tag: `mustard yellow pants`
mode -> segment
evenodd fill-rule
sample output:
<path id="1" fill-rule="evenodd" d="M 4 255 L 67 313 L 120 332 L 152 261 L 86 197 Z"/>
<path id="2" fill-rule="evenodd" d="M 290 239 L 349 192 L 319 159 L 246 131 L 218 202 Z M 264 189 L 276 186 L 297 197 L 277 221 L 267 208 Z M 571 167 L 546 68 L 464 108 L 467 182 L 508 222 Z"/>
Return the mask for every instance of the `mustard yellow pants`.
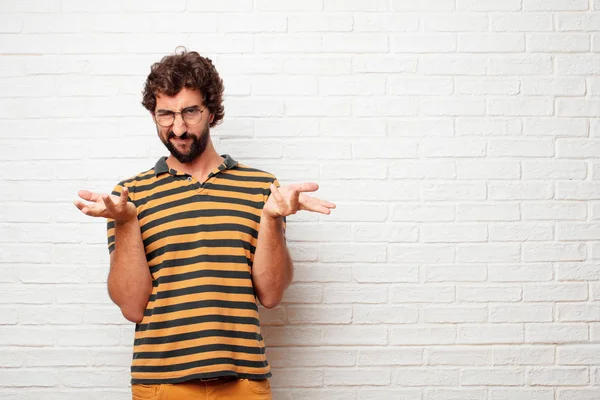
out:
<path id="1" fill-rule="evenodd" d="M 133 400 L 272 400 L 270 385 L 268 379 L 260 380 L 235 379 L 226 381 L 193 381 L 175 384 L 159 384 L 155 385 L 135 384 L 132 385 L 132 396 Z"/>

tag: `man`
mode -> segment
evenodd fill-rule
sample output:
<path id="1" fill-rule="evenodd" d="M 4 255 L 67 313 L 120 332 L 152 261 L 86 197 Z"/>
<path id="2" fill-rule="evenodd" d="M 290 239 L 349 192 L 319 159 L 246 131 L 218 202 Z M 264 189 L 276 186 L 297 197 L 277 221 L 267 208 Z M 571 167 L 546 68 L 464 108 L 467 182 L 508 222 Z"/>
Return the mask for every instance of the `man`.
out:
<path id="1" fill-rule="evenodd" d="M 142 103 L 150 113 L 157 128 L 158 136 L 170 152 L 170 156 L 160 158 L 152 168 L 118 184 L 111 195 L 80 191 L 75 205 L 86 215 L 106 218 L 110 256 L 108 287 L 110 298 L 119 306 L 124 317 L 136 324 L 132 366 L 132 393 L 134 399 L 271 399 L 269 380 L 271 374 L 260 329 L 257 299 L 267 308 L 276 307 L 292 279 L 293 265 L 285 243 L 285 218 L 299 210 L 329 214 L 336 205 L 304 194 L 318 190 L 318 184 L 309 183 L 281 186 L 273 175 L 239 163 L 230 156 L 217 154 L 210 137 L 210 129 L 222 120 L 225 112 L 222 103 L 223 83 L 211 61 L 195 52 L 185 52 L 165 57 L 153 65 L 145 83 Z"/>

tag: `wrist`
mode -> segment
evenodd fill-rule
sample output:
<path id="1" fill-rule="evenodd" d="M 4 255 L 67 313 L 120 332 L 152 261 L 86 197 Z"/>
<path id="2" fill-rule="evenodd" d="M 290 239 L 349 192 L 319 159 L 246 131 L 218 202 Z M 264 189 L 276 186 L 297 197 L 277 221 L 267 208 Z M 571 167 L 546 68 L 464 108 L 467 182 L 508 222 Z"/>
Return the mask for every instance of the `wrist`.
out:
<path id="1" fill-rule="evenodd" d="M 261 214 L 261 220 L 264 220 L 268 222 L 278 222 L 282 221 L 283 217 L 279 215 L 274 215 L 267 212 L 263 209 L 262 213 Z"/>

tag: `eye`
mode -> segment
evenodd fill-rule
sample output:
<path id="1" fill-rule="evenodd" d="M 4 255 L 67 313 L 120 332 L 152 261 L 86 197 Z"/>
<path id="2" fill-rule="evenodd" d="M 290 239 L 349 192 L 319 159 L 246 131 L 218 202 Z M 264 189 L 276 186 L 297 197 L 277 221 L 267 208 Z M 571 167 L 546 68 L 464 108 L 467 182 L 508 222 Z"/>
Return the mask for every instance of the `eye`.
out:
<path id="1" fill-rule="evenodd" d="M 186 109 L 183 111 L 185 115 L 190 116 L 194 116 L 198 114 L 199 113 L 199 109 L 195 108 L 190 108 L 192 109 Z"/>
<path id="2" fill-rule="evenodd" d="M 172 112 L 164 111 L 160 111 L 162 112 L 157 112 L 156 115 L 158 117 L 169 117 L 173 115 L 173 113 Z"/>

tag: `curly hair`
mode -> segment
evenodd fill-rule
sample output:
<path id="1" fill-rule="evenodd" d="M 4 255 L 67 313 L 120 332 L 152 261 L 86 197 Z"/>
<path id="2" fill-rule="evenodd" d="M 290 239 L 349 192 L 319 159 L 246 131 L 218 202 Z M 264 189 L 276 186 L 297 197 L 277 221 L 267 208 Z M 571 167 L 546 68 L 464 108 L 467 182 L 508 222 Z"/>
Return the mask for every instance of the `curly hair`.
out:
<path id="1" fill-rule="evenodd" d="M 167 96 L 175 96 L 182 88 L 195 89 L 199 91 L 203 97 L 203 103 L 214 117 L 210 125 L 212 127 L 221 122 L 224 116 L 223 97 L 224 87 L 223 82 L 210 59 L 202 56 L 197 52 L 193 51 L 188 52 L 184 47 L 182 53 L 164 56 L 160 62 L 154 63 L 144 85 L 142 105 L 151 113 L 155 112 L 157 94 L 163 94 Z"/>

